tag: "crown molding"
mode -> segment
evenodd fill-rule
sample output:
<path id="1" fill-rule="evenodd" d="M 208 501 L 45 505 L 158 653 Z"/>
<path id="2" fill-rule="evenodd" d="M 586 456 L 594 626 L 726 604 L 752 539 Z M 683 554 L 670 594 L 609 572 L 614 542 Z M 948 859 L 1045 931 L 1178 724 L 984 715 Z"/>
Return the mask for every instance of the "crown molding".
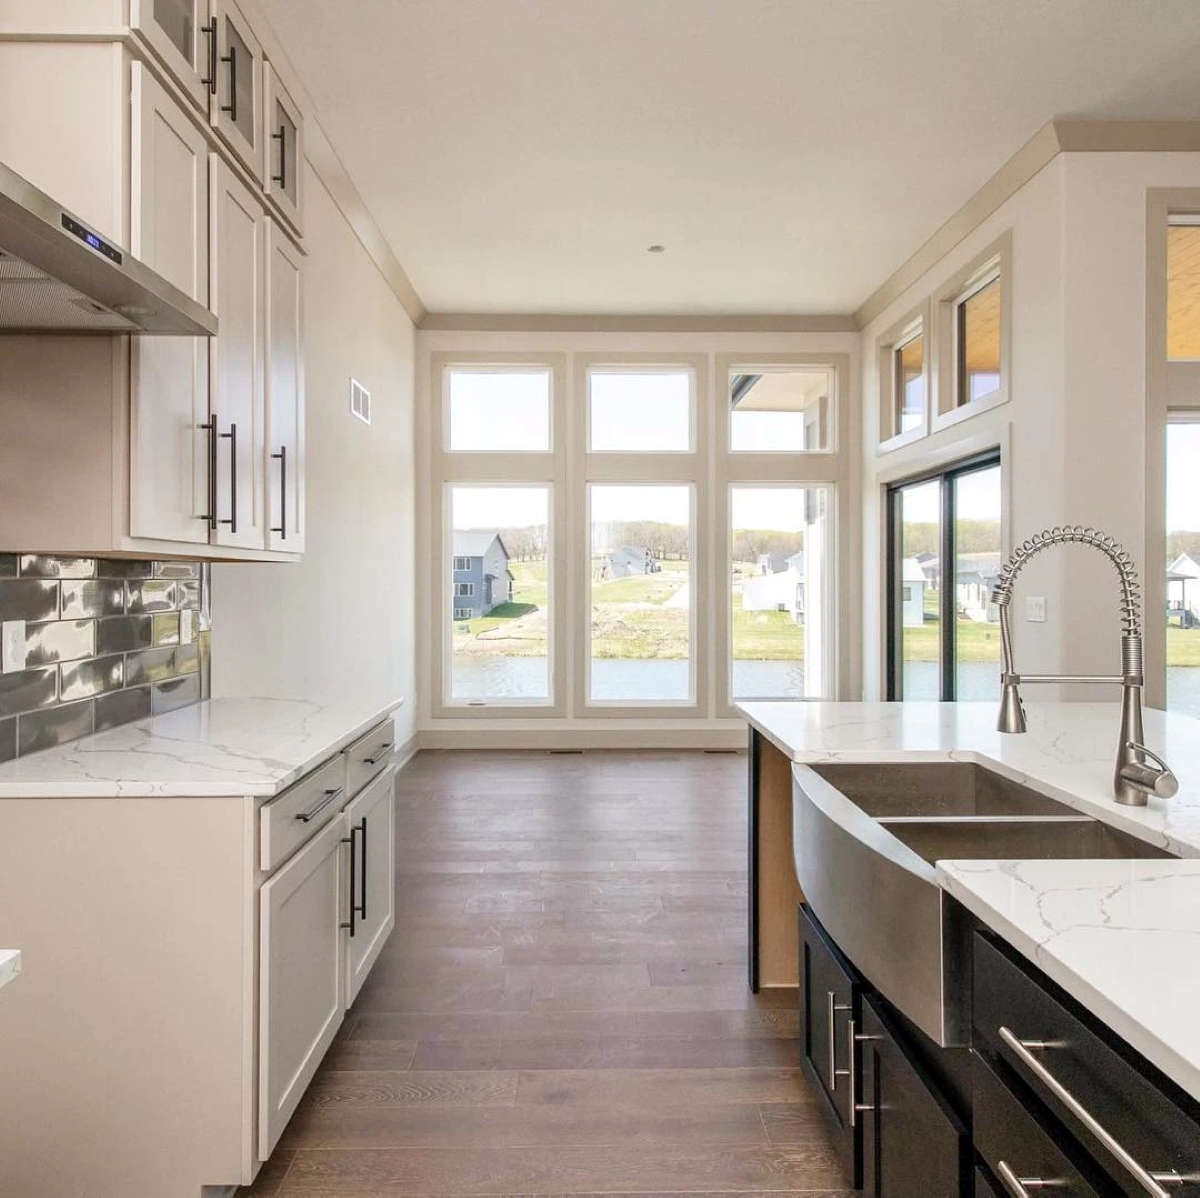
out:
<path id="1" fill-rule="evenodd" d="M 1200 152 L 1200 121 L 1146 121 L 1057 118 L 1044 125 L 1018 152 L 1011 157 L 982 187 L 863 302 L 854 315 L 858 328 L 863 328 L 880 315 L 902 293 L 1013 196 L 1060 153 L 1113 152 Z"/>
<path id="2" fill-rule="evenodd" d="M 562 333 L 654 332 L 661 333 L 778 333 L 801 332 L 837 333 L 858 331 L 852 315 L 794 315 L 766 314 L 758 316 L 741 314 L 703 316 L 638 314 L 482 314 L 429 312 L 419 327 L 423 331 L 516 332 Z"/>

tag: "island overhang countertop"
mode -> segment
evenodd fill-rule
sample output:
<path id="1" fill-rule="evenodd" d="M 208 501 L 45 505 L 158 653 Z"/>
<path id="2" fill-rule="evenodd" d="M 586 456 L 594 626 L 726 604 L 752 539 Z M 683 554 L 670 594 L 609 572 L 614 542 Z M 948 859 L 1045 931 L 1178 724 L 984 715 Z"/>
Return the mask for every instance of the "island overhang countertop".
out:
<path id="1" fill-rule="evenodd" d="M 747 702 L 738 707 L 752 727 L 793 763 L 959 761 L 979 764 L 1178 855 L 1180 860 L 1130 861 L 938 861 L 936 878 L 947 891 L 1194 1098 L 1200 1100 L 1200 872 L 1200 722 L 1154 709 L 1144 712 L 1148 745 L 1168 761 L 1180 780 L 1179 794 L 1168 801 L 1151 797 L 1145 808 L 1122 807 L 1111 798 L 1119 712 L 1116 704 L 1029 704 L 1027 734 L 1009 736 L 996 731 L 996 704 Z"/>

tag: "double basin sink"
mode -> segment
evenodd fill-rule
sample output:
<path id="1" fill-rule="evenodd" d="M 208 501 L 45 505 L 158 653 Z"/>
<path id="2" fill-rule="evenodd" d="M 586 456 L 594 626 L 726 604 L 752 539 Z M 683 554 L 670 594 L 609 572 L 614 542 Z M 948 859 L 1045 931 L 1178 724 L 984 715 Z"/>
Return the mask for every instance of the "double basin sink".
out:
<path id="1" fill-rule="evenodd" d="M 1156 859 L 1171 854 L 973 763 L 931 763 L 794 765 L 793 804 L 795 858 L 798 882 L 817 918 L 872 986 L 940 1046 L 969 1043 L 970 979 L 970 929 L 966 913 L 951 900 L 936 881 L 934 862 L 945 859 Z"/>

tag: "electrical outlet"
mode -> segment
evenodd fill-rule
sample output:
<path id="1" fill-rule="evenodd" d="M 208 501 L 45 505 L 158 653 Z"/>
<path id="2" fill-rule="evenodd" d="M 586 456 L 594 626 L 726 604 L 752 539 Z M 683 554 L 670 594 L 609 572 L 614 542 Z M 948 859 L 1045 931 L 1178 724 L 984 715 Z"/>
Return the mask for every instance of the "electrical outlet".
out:
<path id="1" fill-rule="evenodd" d="M 195 611 L 186 609 L 180 612 L 180 644 L 189 645 L 195 641 Z"/>
<path id="2" fill-rule="evenodd" d="M 1030 596 L 1025 599 L 1026 617 L 1027 622 L 1046 622 L 1047 618 L 1046 599 L 1040 596 Z"/>
<path id="3" fill-rule="evenodd" d="M 27 653 L 26 646 L 26 622 L 22 620 L 4 621 L 0 626 L 0 672 L 9 673 L 25 670 Z"/>

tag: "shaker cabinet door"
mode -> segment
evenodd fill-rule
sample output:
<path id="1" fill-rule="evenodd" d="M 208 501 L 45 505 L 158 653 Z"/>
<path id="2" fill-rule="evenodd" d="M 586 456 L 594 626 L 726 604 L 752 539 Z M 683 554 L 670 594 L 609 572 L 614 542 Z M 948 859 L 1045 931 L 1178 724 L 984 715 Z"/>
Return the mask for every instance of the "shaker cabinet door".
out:
<path id="1" fill-rule="evenodd" d="M 273 219 L 268 218 L 266 241 L 266 439 L 267 457 L 265 461 L 268 549 L 289 552 L 304 551 L 305 502 L 304 375 L 302 353 L 302 256 Z"/>
<path id="2" fill-rule="evenodd" d="M 357 893 L 350 900 L 357 905 L 353 936 L 347 936 L 347 1006 L 353 1003 L 393 928 L 395 921 L 394 837 L 395 833 L 394 769 L 388 769 L 366 788 L 346 809 L 352 833 L 352 851 L 359 853 L 355 879 Z"/>
<path id="3" fill-rule="evenodd" d="M 333 820 L 261 888 L 260 897 L 259 1117 L 259 1159 L 267 1160 L 341 1024 L 344 1016 L 344 949 L 340 926 L 344 819 Z"/>
<path id="4" fill-rule="evenodd" d="M 131 337 L 130 530 L 131 536 L 202 544 L 209 541 L 207 438 L 203 429 L 209 407 L 209 347 L 206 339 L 182 337 Z M 131 253 L 197 302 L 209 302 L 209 151 L 203 135 L 143 65 L 134 61 L 131 68 Z"/>
<path id="5" fill-rule="evenodd" d="M 215 527 L 211 537 L 216 544 L 263 550 L 266 544 L 264 474 L 265 433 L 263 396 L 265 216 L 257 198 L 216 155 L 212 155 L 211 260 L 212 307 L 219 320 L 218 335 L 210 340 L 211 382 L 210 408 L 216 440 L 210 454 L 215 460 Z"/>

